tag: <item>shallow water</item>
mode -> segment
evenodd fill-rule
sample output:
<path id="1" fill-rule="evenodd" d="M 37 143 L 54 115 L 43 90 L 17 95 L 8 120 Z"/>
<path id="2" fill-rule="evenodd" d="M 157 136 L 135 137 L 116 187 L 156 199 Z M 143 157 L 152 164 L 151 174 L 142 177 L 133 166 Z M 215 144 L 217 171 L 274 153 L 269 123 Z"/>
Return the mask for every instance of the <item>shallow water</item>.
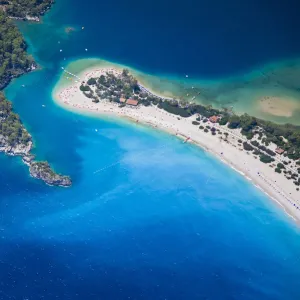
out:
<path id="1" fill-rule="evenodd" d="M 75 31 L 68 36 L 64 32 L 65 25 L 77 28 L 98 26 L 100 42 L 107 27 L 118 30 L 123 28 L 108 22 L 110 16 L 124 19 L 125 11 L 120 15 L 114 15 L 108 2 L 101 5 L 98 10 L 73 2 L 72 10 L 68 10 L 68 1 L 60 1 L 40 25 L 19 24 L 31 45 L 30 50 L 43 67 L 40 71 L 29 74 L 16 80 L 5 90 L 34 139 L 36 147 L 34 151 L 39 159 L 47 159 L 58 171 L 72 176 L 74 183 L 70 189 L 50 187 L 28 176 L 28 169 L 16 158 L 0 156 L 1 173 L 0 188 L 0 262 L 0 299 L 225 299 L 275 299 L 294 300 L 300 298 L 299 282 L 300 268 L 299 252 L 300 244 L 300 231 L 294 222 L 275 204 L 237 173 L 201 150 L 166 134 L 154 131 L 149 128 L 110 118 L 100 119 L 82 116 L 63 110 L 55 104 L 51 96 L 53 88 L 61 76 L 61 66 L 81 56 L 100 56 L 119 61 L 115 51 L 108 51 L 111 40 L 107 40 L 106 47 L 94 44 L 88 46 L 90 53 L 82 53 L 81 48 L 90 38 L 87 32 L 84 36 Z M 145 51 L 145 65 L 140 57 L 134 66 L 133 57 L 125 55 L 126 50 L 120 63 L 124 63 L 153 74 L 156 64 L 147 60 L 151 55 Z M 182 72 L 185 62 L 177 66 L 167 63 L 155 72 L 159 73 L 164 69 L 175 77 Z M 65 62 L 59 52 L 60 47 L 71 53 Z M 124 31 L 131 36 L 128 25 L 133 20 L 127 15 Z M 195 67 L 187 63 L 189 74 Z M 152 12 L 158 10 L 154 1 Z M 123 9 L 125 3 L 118 3 Z"/>
<path id="2" fill-rule="evenodd" d="M 66 64 L 80 58 L 99 58 L 131 67 L 138 72 L 139 76 L 150 86 L 161 93 L 184 98 L 191 101 L 193 97 L 204 104 L 212 104 L 218 107 L 232 107 L 235 112 L 240 113 L 247 112 L 259 117 L 282 123 L 288 122 L 298 124 L 300 119 L 300 88 L 298 80 L 300 73 L 300 65 L 299 61 L 300 45 L 298 37 L 297 15 L 300 10 L 299 3 L 293 0 L 270 5 L 268 1 L 246 1 L 242 4 L 236 0 L 224 1 L 214 0 L 209 2 L 186 0 L 184 6 L 180 0 L 172 1 L 172 5 L 167 1 L 136 2 L 136 0 L 101 3 L 89 0 L 83 6 L 76 1 L 60 0 L 46 17 L 44 23 L 38 26 L 20 23 L 20 27 L 26 35 L 34 55 L 40 59 L 42 64 L 58 69 L 57 63 Z M 276 116 L 259 110 L 259 99 L 265 95 L 291 98 L 297 105 L 292 117 Z M 75 29 L 66 34 L 67 27 Z"/>

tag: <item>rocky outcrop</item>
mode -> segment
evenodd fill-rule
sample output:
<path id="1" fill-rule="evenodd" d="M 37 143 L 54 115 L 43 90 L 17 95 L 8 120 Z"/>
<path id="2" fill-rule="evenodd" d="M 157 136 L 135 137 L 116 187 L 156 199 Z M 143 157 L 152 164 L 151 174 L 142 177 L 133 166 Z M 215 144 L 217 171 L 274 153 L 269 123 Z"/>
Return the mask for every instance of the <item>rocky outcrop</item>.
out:
<path id="1" fill-rule="evenodd" d="M 1 135 L 0 136 L 0 152 L 3 152 L 8 155 L 17 156 L 28 156 L 32 148 L 32 142 L 30 141 L 26 144 L 21 144 L 21 143 L 13 145 L 14 146 L 9 145 L 9 144 L 5 138 Z"/>
<path id="2" fill-rule="evenodd" d="M 15 156 L 21 156 L 23 163 L 29 166 L 30 175 L 37 179 L 43 180 L 46 184 L 54 186 L 58 186 L 67 187 L 71 186 L 72 184 L 70 177 L 61 175 L 54 172 L 51 168 L 48 162 L 35 162 L 35 156 L 30 153 L 33 145 L 32 141 L 30 141 L 26 144 L 18 143 L 12 146 L 8 143 L 6 138 L 0 134 L 0 152 L 3 152 L 8 155 Z"/>
<path id="3" fill-rule="evenodd" d="M 53 185 L 57 186 L 68 187 L 72 185 L 72 183 L 70 177 L 61 175 L 54 172 L 52 170 L 48 162 L 39 162 L 31 161 L 30 164 L 30 173 L 32 177 L 43 180 L 43 181 L 49 185 Z"/>

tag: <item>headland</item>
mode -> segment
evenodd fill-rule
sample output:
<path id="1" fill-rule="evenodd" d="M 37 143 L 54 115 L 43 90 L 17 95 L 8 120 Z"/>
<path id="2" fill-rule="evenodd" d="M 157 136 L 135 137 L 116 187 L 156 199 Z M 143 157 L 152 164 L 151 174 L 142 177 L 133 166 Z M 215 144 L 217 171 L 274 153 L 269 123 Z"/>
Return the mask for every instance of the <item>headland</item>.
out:
<path id="1" fill-rule="evenodd" d="M 29 166 L 30 175 L 35 178 L 40 179 L 49 185 L 65 186 L 71 186 L 71 179 L 67 176 L 65 176 L 55 173 L 47 162 L 36 161 L 34 156 L 31 152 L 33 147 L 33 141 L 31 136 L 26 129 L 18 115 L 14 113 L 11 103 L 7 100 L 1 92 L 10 82 L 11 80 L 36 69 L 37 65 L 32 57 L 27 54 L 27 45 L 18 29 L 11 19 L 14 19 L 40 22 L 39 17 L 45 13 L 50 8 L 54 1 L 52 0 L 44 0 L 37 3 L 29 5 L 27 1 L 5 1 L 0 5 L 1 33 L 2 44 L 0 50 L 6 54 L 0 59 L 1 66 L 0 79 L 0 151 L 8 155 L 17 156 L 21 156 L 24 163 Z M 11 43 L 11 47 L 7 48 L 4 46 Z"/>

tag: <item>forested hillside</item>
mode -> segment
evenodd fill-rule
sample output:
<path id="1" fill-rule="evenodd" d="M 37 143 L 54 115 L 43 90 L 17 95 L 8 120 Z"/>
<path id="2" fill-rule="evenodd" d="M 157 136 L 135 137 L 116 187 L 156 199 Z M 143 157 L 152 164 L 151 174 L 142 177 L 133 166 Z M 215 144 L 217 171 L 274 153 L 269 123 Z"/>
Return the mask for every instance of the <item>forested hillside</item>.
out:
<path id="1" fill-rule="evenodd" d="M 20 75 L 30 70 L 33 63 L 33 59 L 27 55 L 26 50 L 26 44 L 23 39 L 21 34 L 18 29 L 2 10 L 0 12 L 0 89 L 2 89 L 9 83 L 11 79 Z"/>
<path id="2" fill-rule="evenodd" d="M 19 76 L 24 73 L 30 71 L 35 64 L 33 58 L 26 53 L 26 44 L 20 32 L 14 23 L 9 17 L 13 16 L 22 17 L 27 15 L 34 16 L 38 16 L 46 10 L 53 1 L 51 0 L 0 0 L 0 90 L 1 90 L 14 78 Z M 0 145 L 1 147 L 22 145 L 26 145 L 30 140 L 30 136 L 22 124 L 18 115 L 13 113 L 11 103 L 6 100 L 0 91 Z"/>
<path id="3" fill-rule="evenodd" d="M 9 16 L 13 17 L 24 18 L 27 16 L 33 17 L 37 17 L 43 14 L 47 10 L 48 10 L 53 2 L 53 0 L 0 0 L 0 5 L 1 5 L 3 9 Z"/>
<path id="4" fill-rule="evenodd" d="M 11 18 L 18 18 L 30 20 L 43 14 L 50 6 L 54 0 L 0 0 L 0 151 L 4 152 L 10 155 L 19 155 L 23 157 L 23 162 L 30 166 L 30 173 L 32 177 L 41 179 L 48 184 L 62 186 L 71 186 L 71 181 L 69 177 L 60 175 L 55 173 L 47 162 L 37 162 L 31 154 L 32 144 L 31 137 L 22 123 L 19 116 L 13 112 L 12 105 L 9 101 L 7 101 L 1 91 L 13 78 L 30 71 L 35 65 L 33 58 L 26 53 L 26 44 L 21 34 Z"/>
<path id="5" fill-rule="evenodd" d="M 14 146 L 18 144 L 26 145 L 32 139 L 22 124 L 18 115 L 13 112 L 11 103 L 5 99 L 1 92 L 0 94 L 0 142 L 1 146 L 8 144 L 10 146 Z"/>

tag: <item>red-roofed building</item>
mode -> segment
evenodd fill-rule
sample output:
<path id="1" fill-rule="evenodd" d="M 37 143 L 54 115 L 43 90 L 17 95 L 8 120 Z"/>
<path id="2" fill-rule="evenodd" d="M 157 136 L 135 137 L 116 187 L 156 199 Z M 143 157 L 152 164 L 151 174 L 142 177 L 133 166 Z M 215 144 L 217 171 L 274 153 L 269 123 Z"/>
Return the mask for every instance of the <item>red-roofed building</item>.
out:
<path id="1" fill-rule="evenodd" d="M 286 151 L 285 150 L 281 148 L 277 147 L 275 151 L 276 153 L 281 155 L 282 154 Z"/>
<path id="2" fill-rule="evenodd" d="M 219 120 L 219 117 L 217 116 L 211 116 L 209 119 L 210 122 L 215 123 Z"/>
<path id="3" fill-rule="evenodd" d="M 126 103 L 126 104 L 134 106 L 137 106 L 138 105 L 138 101 L 133 99 L 128 99 Z"/>
<path id="4" fill-rule="evenodd" d="M 120 103 L 125 103 L 126 102 L 126 98 L 121 97 L 120 99 Z"/>

